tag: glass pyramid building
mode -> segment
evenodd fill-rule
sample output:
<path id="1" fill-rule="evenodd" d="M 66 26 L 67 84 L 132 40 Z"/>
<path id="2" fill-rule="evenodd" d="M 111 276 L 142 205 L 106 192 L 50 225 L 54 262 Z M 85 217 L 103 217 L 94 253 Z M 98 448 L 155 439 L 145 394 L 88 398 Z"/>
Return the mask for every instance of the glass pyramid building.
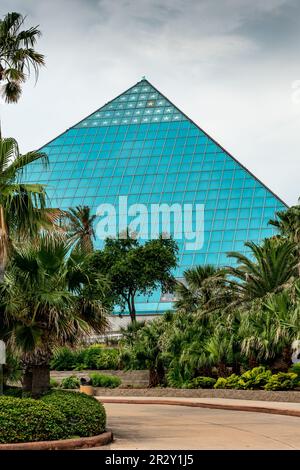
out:
<path id="1" fill-rule="evenodd" d="M 100 204 L 109 203 L 114 205 L 120 220 L 125 216 L 118 207 L 119 196 L 128 196 L 127 204 L 143 204 L 148 207 L 152 204 L 186 204 L 188 209 L 184 214 L 185 219 L 195 222 L 196 212 L 193 208 L 198 204 L 204 204 L 203 247 L 192 250 L 187 248 L 185 237 L 177 239 L 179 247 L 179 266 L 175 274 L 179 279 L 187 268 L 198 264 L 228 265 L 230 261 L 225 253 L 234 250 L 244 252 L 244 241 L 249 240 L 257 242 L 274 233 L 267 221 L 279 210 L 287 207 L 279 198 L 144 78 L 129 89 L 51 141 L 40 150 L 49 155 L 49 166 L 46 171 L 39 162 L 34 162 L 26 176 L 26 181 L 44 183 L 52 206 L 66 209 L 80 205 L 89 205 L 94 214 Z M 172 306 L 170 297 L 157 291 L 149 298 L 139 297 L 136 304 L 138 314 L 152 314 L 164 312 Z M 156 218 L 152 229 L 158 233 L 162 230 L 161 221 Z M 103 242 L 97 238 L 96 247 L 101 248 Z M 175 217 L 172 222 L 176 239 Z"/>

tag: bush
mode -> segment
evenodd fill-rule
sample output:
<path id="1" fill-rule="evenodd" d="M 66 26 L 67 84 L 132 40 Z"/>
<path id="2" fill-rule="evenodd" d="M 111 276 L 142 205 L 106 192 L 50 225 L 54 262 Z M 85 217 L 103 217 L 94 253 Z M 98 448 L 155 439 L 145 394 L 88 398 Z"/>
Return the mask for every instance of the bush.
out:
<path id="1" fill-rule="evenodd" d="M 280 373 L 272 375 L 264 387 L 265 390 L 289 390 L 293 389 L 297 386 L 299 382 L 299 378 L 297 374 L 295 373 L 288 373 L 280 372 Z"/>
<path id="2" fill-rule="evenodd" d="M 219 378 L 218 379 L 214 386 L 215 389 L 236 389 L 240 388 L 239 382 L 240 378 L 240 377 L 235 374 L 233 374 L 226 378 L 221 377 Z"/>
<path id="3" fill-rule="evenodd" d="M 54 352 L 53 357 L 50 364 L 51 369 L 54 370 L 61 371 L 66 370 L 66 371 L 70 370 L 74 370 L 78 364 L 84 363 L 84 350 L 73 350 L 67 347 L 63 347 L 58 349 Z"/>
<path id="4" fill-rule="evenodd" d="M 23 392 L 21 387 L 10 387 L 5 389 L 4 390 L 4 395 L 7 396 L 19 398 L 23 398 L 22 397 Z"/>
<path id="5" fill-rule="evenodd" d="M 60 384 L 56 379 L 52 378 L 50 378 L 50 388 L 57 388 L 61 385 Z"/>
<path id="6" fill-rule="evenodd" d="M 77 376 L 73 375 L 72 376 L 62 379 L 61 383 L 61 387 L 65 389 L 78 389 L 80 386 L 80 380 Z"/>
<path id="7" fill-rule="evenodd" d="M 300 381 L 300 363 L 295 363 L 295 365 L 294 363 L 290 369 L 290 372 L 297 374 L 297 375 Z"/>
<path id="8" fill-rule="evenodd" d="M 15 398 L 3 395 L 0 399 L 0 443 L 26 442 L 33 441 L 62 439 L 68 437 L 68 433 L 67 420 L 63 413 L 59 410 L 50 405 L 39 400 L 34 400 L 30 398 Z"/>
<path id="9" fill-rule="evenodd" d="M 239 383 L 239 388 L 242 389 L 258 389 L 263 388 L 272 376 L 272 374 L 270 370 L 266 370 L 264 367 L 260 366 L 247 371 L 240 376 Z"/>
<path id="10" fill-rule="evenodd" d="M 227 379 L 222 377 L 219 377 L 216 382 L 214 386 L 215 389 L 226 389 Z"/>
<path id="11" fill-rule="evenodd" d="M 196 388 L 207 389 L 213 388 L 216 382 L 215 378 L 207 377 L 200 376 L 193 379 L 187 384 L 187 388 L 198 389 Z"/>
<path id="12" fill-rule="evenodd" d="M 83 437 L 96 435 L 101 433 L 105 430 L 106 422 L 106 414 L 103 405 L 93 397 L 77 392 L 52 391 L 42 397 L 41 399 L 45 404 L 50 405 L 59 413 L 61 413 L 66 417 L 68 430 L 70 436 L 78 436 Z"/>
<path id="13" fill-rule="evenodd" d="M 90 376 L 92 386 L 97 387 L 101 387 L 114 388 L 118 387 L 121 383 L 121 379 L 119 377 L 106 375 L 97 373 L 91 373 Z"/>
<path id="14" fill-rule="evenodd" d="M 91 369 L 116 370 L 120 367 L 119 350 L 115 348 L 109 349 L 99 345 L 93 345 L 83 349 L 75 350 L 65 347 L 57 349 L 54 353 L 51 363 L 51 369 L 60 371 L 63 370 L 76 370 Z"/>
<path id="15" fill-rule="evenodd" d="M 96 368 L 100 370 L 117 370 L 119 367 L 119 350 L 117 349 L 103 349 L 98 352 L 100 353 L 98 358 L 96 362 Z"/>

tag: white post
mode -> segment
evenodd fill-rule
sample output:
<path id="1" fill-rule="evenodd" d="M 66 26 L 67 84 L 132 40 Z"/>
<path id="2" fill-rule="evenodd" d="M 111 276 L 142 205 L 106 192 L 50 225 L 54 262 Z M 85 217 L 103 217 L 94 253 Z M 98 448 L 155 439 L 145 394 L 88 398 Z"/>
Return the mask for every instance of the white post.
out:
<path id="1" fill-rule="evenodd" d="M 4 341 L 0 340 L 0 395 L 3 395 L 3 366 L 6 362 L 6 347 Z"/>

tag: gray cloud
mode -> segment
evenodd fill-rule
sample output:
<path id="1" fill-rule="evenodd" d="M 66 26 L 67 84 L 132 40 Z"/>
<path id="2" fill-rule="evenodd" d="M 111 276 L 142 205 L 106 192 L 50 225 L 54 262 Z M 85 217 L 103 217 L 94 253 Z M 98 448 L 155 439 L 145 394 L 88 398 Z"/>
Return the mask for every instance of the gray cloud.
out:
<path id="1" fill-rule="evenodd" d="M 300 192 L 298 184 L 300 143 L 299 144 L 300 100 L 293 99 L 292 83 L 300 78 L 299 49 L 300 29 L 299 0 L 218 0 L 213 2 L 208 0 L 55 0 L 49 2 L 45 0 L 1 0 L 1 14 L 14 10 L 28 15 L 28 24 L 40 24 L 43 34 L 38 48 L 46 54 L 47 67 L 41 72 L 38 84 L 28 83 L 24 88 L 24 94 L 18 105 L 0 105 L 4 134 L 16 136 L 23 151 L 40 146 L 136 82 L 144 75 L 186 113 L 215 138 L 288 203 L 295 203 Z"/>

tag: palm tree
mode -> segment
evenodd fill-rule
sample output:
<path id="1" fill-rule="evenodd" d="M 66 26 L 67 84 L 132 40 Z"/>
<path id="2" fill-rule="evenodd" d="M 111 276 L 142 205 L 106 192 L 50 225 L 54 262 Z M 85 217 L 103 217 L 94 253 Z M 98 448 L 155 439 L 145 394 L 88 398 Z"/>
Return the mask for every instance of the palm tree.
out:
<path id="1" fill-rule="evenodd" d="M 200 309 L 208 310 L 216 308 L 224 303 L 228 303 L 228 298 L 229 293 L 228 288 L 226 291 L 226 274 L 224 269 L 218 268 L 211 265 L 205 265 L 203 266 L 197 266 L 187 270 L 184 273 L 184 279 L 181 283 L 179 280 L 176 287 L 176 301 L 175 306 L 176 310 L 183 310 L 187 312 L 194 312 Z"/>
<path id="2" fill-rule="evenodd" d="M 253 242 L 246 242 L 245 246 L 251 250 L 251 256 L 249 257 L 238 252 L 228 252 L 228 256 L 236 259 L 238 263 L 238 267 L 227 267 L 227 274 L 238 280 L 233 279 L 228 281 L 234 291 L 237 295 L 240 302 L 249 301 L 258 298 L 264 297 L 266 294 L 279 291 L 285 287 L 287 283 L 292 281 L 296 274 L 297 261 L 295 255 L 295 244 L 287 240 L 278 239 L 274 237 L 270 239 L 265 239 L 261 245 L 258 245 Z"/>
<path id="3" fill-rule="evenodd" d="M 38 77 L 39 68 L 44 65 L 44 56 L 36 51 L 34 48 L 41 33 L 37 26 L 25 30 L 21 29 L 24 23 L 25 19 L 20 13 L 13 12 L 7 14 L 0 22 L 0 82 L 2 95 L 7 103 L 14 103 L 18 101 L 22 92 L 22 84 L 30 77 L 32 69 L 36 78 Z"/>
<path id="4" fill-rule="evenodd" d="M 44 165 L 47 166 L 47 158 L 46 154 L 34 151 L 21 155 L 16 141 L 12 138 L 0 139 L 0 279 L 5 267 L 10 249 L 12 236 L 17 240 L 21 240 L 22 238 L 35 235 L 43 222 L 49 222 L 54 212 L 49 212 L 45 209 L 46 197 L 45 191 L 43 186 L 38 184 L 28 184 L 20 182 L 20 178 L 29 164 L 37 160 L 41 160 Z"/>
<path id="5" fill-rule="evenodd" d="M 277 227 L 279 231 L 281 236 L 286 238 L 297 245 L 298 253 L 298 275 L 300 278 L 300 205 L 290 207 L 290 208 L 285 211 L 280 211 L 276 213 L 277 219 L 269 221 L 269 224 Z"/>
<path id="6" fill-rule="evenodd" d="M 69 211 L 64 212 L 67 219 L 67 230 L 72 241 L 77 249 L 81 250 L 87 253 L 93 251 L 93 241 L 96 237 L 93 225 L 97 215 L 91 215 L 89 206 L 78 206 L 75 208 L 69 208 Z"/>
<path id="7" fill-rule="evenodd" d="M 85 335 L 103 333 L 107 325 L 106 315 L 107 311 L 105 303 L 101 301 L 101 292 L 105 295 L 105 281 L 95 273 L 86 271 L 85 255 L 81 253 L 70 254 L 70 245 L 63 236 L 51 235 L 42 236 L 33 243 L 28 243 L 13 248 L 9 262 L 0 291 L 1 297 L 0 309 L 3 314 L 5 327 L 2 333 L 4 339 L 9 341 L 15 349 L 21 352 L 24 371 L 24 378 L 23 387 L 35 396 L 49 389 L 49 365 L 53 348 L 58 345 L 74 344 Z"/>
<path id="8" fill-rule="evenodd" d="M 300 330 L 300 305 L 299 301 L 293 302 L 290 291 L 285 290 L 276 294 L 270 294 L 265 299 L 254 302 L 250 310 L 241 315 L 241 323 L 239 333 L 241 344 L 242 352 L 249 360 L 252 366 L 261 363 L 266 363 L 274 369 L 279 369 L 287 371 L 291 364 L 291 345 L 294 340 L 299 338 Z M 255 364 L 252 362 L 255 357 Z"/>

